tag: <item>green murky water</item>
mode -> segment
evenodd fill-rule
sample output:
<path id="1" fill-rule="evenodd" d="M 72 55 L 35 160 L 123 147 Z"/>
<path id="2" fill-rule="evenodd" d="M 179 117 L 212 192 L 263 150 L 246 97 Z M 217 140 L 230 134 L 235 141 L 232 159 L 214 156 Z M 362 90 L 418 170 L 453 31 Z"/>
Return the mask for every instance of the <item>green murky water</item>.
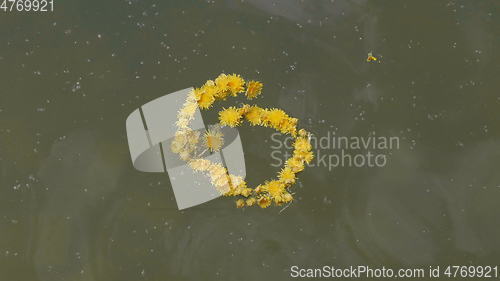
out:
<path id="1" fill-rule="evenodd" d="M 345 1 L 140 1 L 56 1 L 54 13 L 34 14 L 0 12 L 0 280 L 13 281 L 98 280 L 289 280 L 291 265 L 307 267 L 357 265 L 411 267 L 434 265 L 500 264 L 500 119 L 500 54 L 499 1 Z M 301 120 L 301 125 L 320 137 L 329 135 L 399 137 L 399 147 L 383 150 L 387 161 L 383 167 L 328 166 L 335 149 L 320 149 L 321 160 L 304 171 L 294 189 L 297 200 L 287 208 L 236 210 L 230 197 L 178 212 L 167 174 L 137 172 L 131 165 L 125 129 L 125 118 L 137 107 L 164 94 L 200 84 L 222 72 L 236 73 L 265 83 L 264 96 L 255 101 L 259 105 L 280 107 Z M 249 183 L 256 184 L 274 175 L 278 168 L 272 167 L 275 144 L 269 129 L 241 127 Z M 365 62 L 369 51 L 379 58 L 378 63 Z M 214 112 L 205 116 L 215 122 Z"/>

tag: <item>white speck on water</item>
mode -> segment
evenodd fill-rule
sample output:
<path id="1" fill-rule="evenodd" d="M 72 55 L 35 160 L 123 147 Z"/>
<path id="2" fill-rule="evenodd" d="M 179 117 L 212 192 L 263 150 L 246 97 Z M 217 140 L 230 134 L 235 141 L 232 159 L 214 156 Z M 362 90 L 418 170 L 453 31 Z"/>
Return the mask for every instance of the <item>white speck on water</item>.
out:
<path id="1" fill-rule="evenodd" d="M 81 85 L 79 81 L 78 81 L 73 85 L 72 90 L 72 92 L 75 92 L 81 89 Z"/>

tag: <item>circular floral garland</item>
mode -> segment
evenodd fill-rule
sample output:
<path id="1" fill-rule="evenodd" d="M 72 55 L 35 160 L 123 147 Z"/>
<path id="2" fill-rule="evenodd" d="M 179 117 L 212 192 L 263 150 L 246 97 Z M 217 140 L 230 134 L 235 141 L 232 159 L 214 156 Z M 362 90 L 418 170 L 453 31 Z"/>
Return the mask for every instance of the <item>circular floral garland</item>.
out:
<path id="1" fill-rule="evenodd" d="M 174 139 L 171 144 L 171 150 L 179 155 L 182 160 L 186 161 L 193 170 L 207 174 L 210 178 L 211 182 L 219 192 L 226 196 L 235 196 L 240 197 L 236 202 L 237 207 L 257 205 L 263 208 L 270 206 L 273 202 L 277 205 L 293 201 L 293 196 L 287 189 L 296 182 L 296 174 L 303 170 L 305 163 L 309 163 L 314 157 L 310 140 L 310 134 L 303 129 L 297 130 L 298 119 L 288 116 L 283 110 L 274 108 L 269 109 L 247 104 L 237 107 L 225 108 L 219 112 L 219 124 L 207 130 L 203 136 L 197 131 L 190 128 L 190 123 L 193 119 L 197 108 L 208 109 L 218 100 L 225 100 L 229 95 L 234 97 L 241 93 L 245 93 L 247 99 L 252 99 L 260 95 L 264 84 L 257 81 L 246 81 L 238 75 L 233 75 L 220 74 L 214 81 L 209 80 L 201 87 L 195 89 L 189 93 L 183 107 L 178 111 L 177 129 Z M 281 133 L 291 135 L 294 139 L 294 148 L 293 153 L 279 173 L 277 179 L 268 181 L 254 188 L 249 188 L 242 177 L 230 174 L 224 166 L 201 157 L 207 151 L 217 151 L 221 149 L 224 141 L 219 126 L 235 127 L 241 124 L 244 119 L 254 126 L 260 126 L 273 128 Z M 200 151 L 199 146 L 201 136 L 204 150 Z"/>

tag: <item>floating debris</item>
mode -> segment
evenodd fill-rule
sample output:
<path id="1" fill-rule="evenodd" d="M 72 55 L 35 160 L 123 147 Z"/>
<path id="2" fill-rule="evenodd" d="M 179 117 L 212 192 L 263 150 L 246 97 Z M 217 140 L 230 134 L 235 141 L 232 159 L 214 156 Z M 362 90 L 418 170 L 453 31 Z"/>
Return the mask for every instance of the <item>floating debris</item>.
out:
<path id="1" fill-rule="evenodd" d="M 374 56 L 373 56 L 372 52 L 369 52 L 367 56 L 367 57 L 366 61 L 369 62 L 374 62 L 378 61 L 378 58 Z"/>

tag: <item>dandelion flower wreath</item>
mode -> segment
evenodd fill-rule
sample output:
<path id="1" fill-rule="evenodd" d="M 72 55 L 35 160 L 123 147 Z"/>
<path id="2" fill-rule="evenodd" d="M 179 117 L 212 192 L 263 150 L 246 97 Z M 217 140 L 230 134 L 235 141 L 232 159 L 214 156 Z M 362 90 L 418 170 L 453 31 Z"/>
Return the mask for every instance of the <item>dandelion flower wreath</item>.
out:
<path id="1" fill-rule="evenodd" d="M 183 107 L 178 111 L 177 129 L 174 139 L 171 144 L 171 150 L 178 155 L 182 160 L 186 161 L 193 170 L 204 173 L 210 177 L 211 182 L 217 190 L 226 196 L 240 197 L 236 201 L 236 207 L 257 205 L 265 209 L 273 203 L 278 206 L 292 201 L 293 197 L 288 188 L 296 182 L 296 174 L 304 169 L 305 163 L 309 163 L 314 158 L 310 141 L 310 134 L 303 129 L 297 130 L 298 119 L 291 117 L 282 110 L 274 108 L 262 108 L 258 106 L 245 104 L 239 107 L 228 107 L 219 112 L 219 124 L 208 129 L 201 137 L 201 143 L 204 148 L 201 152 L 197 149 L 200 142 L 200 133 L 190 128 L 190 123 L 193 119 L 197 108 L 205 110 L 210 108 L 216 100 L 224 100 L 230 96 L 234 97 L 243 92 L 247 99 L 253 99 L 262 93 L 263 83 L 256 81 L 246 81 L 238 75 L 234 74 L 230 75 L 221 74 L 214 80 L 209 80 L 201 87 L 195 89 L 189 93 Z M 249 188 L 242 177 L 230 174 L 224 166 L 200 157 L 207 151 L 219 151 L 223 145 L 223 136 L 220 130 L 221 126 L 235 127 L 241 125 L 244 120 L 253 126 L 260 126 L 272 128 L 284 134 L 291 135 L 294 139 L 293 153 L 279 173 L 276 179 L 267 181 L 254 188 Z"/>

